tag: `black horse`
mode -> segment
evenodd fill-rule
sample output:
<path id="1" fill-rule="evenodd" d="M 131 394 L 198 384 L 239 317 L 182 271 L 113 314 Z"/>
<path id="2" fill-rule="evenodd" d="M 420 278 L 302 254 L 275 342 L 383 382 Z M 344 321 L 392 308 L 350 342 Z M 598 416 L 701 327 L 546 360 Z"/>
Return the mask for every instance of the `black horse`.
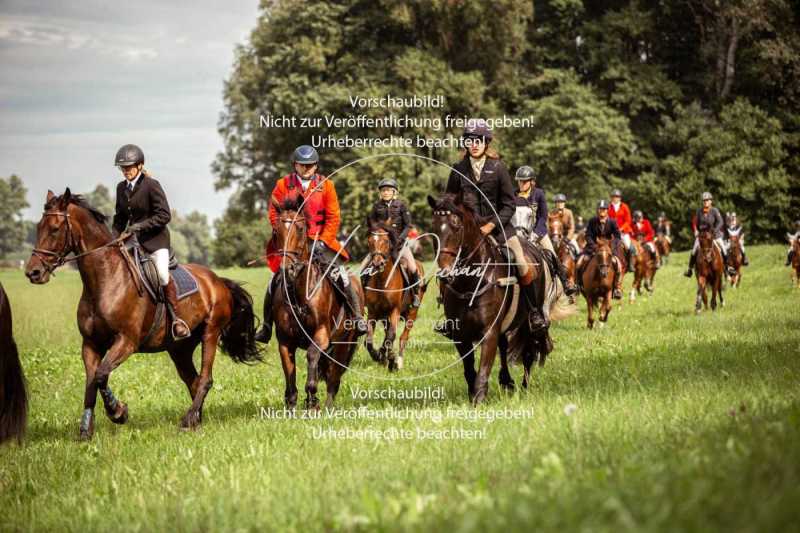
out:
<path id="1" fill-rule="evenodd" d="M 12 318 L 10 305 L 6 293 L 0 284 L 0 443 L 15 438 L 20 442 L 24 434 L 27 418 L 27 395 L 24 376 L 18 353 L 17 347 L 12 334 Z"/>

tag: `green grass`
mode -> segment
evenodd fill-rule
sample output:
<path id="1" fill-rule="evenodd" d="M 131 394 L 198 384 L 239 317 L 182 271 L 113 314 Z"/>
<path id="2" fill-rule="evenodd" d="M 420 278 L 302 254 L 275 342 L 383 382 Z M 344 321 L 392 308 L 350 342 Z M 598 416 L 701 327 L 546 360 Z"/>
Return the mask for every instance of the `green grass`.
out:
<path id="1" fill-rule="evenodd" d="M 81 286 L 77 273 L 64 271 L 46 286 L 30 286 L 19 271 L 0 272 L 13 307 L 15 332 L 32 395 L 29 429 L 25 445 L 0 448 L 0 530 L 265 530 L 296 531 L 340 529 L 391 530 L 443 529 L 456 530 L 714 530 L 761 531 L 798 530 L 800 519 L 800 341 L 798 310 L 800 291 L 791 287 L 781 247 L 751 247 L 752 262 L 738 291 L 729 290 L 726 308 L 715 313 L 693 314 L 694 283 L 681 275 L 687 256 L 678 253 L 657 275 L 655 297 L 613 310 L 606 328 L 588 332 L 584 311 L 552 328 L 556 348 L 544 368 L 535 370 L 533 388 L 510 396 L 499 392 L 495 373 L 483 415 L 504 409 L 534 409 L 531 419 L 483 421 L 338 419 L 262 420 L 261 408 L 282 408 L 283 378 L 275 346 L 270 343 L 265 364 L 247 368 L 219 355 L 201 431 L 182 434 L 177 424 L 188 406 L 188 396 L 167 355 L 136 355 L 110 377 L 115 393 L 130 405 L 130 423 L 114 427 L 98 407 L 95 439 L 88 444 L 76 441 L 84 381 L 75 316 Z M 460 363 L 418 380 L 389 382 L 361 347 L 336 403 L 343 409 L 409 407 L 419 416 L 427 408 L 470 412 Z M 485 429 L 484 440 L 314 440 L 314 428 L 341 429 Z M 349 387 L 371 389 L 444 386 L 445 399 L 435 404 L 354 400 Z M 426 374 L 455 362 L 456 352 L 450 345 L 437 344 L 408 351 L 402 377 Z M 263 270 L 224 271 L 223 275 L 248 282 L 259 308 L 265 277 Z M 420 316 L 439 316 L 432 286 Z M 440 340 L 420 327 L 411 339 Z M 306 379 L 303 362 L 298 384 Z M 512 369 L 520 383 L 520 368 Z"/>

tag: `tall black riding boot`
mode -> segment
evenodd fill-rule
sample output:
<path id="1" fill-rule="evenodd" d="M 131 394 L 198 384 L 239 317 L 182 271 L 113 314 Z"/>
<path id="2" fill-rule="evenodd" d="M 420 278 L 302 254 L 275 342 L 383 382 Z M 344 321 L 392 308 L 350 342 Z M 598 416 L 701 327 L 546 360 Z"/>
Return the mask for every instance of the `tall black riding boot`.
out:
<path id="1" fill-rule="evenodd" d="M 635 263 L 636 254 L 633 247 L 629 247 L 626 252 L 627 272 L 631 273 L 635 271 L 635 267 L 634 263 Z"/>
<path id="2" fill-rule="evenodd" d="M 367 324 L 362 312 L 360 303 L 360 299 L 352 282 L 349 282 L 346 287 L 342 285 L 342 287 L 347 299 L 347 304 L 354 316 L 357 335 L 362 335 L 367 333 Z M 343 285 L 340 274 L 339 284 Z"/>
<path id="3" fill-rule="evenodd" d="M 168 311 L 172 322 L 171 327 L 172 336 L 176 340 L 186 338 L 190 336 L 191 332 L 187 324 L 177 314 L 178 303 L 177 296 L 177 292 L 174 280 L 170 278 L 169 283 L 163 287 Z"/>
<path id="4" fill-rule="evenodd" d="M 536 332 L 548 327 L 549 325 L 541 307 L 538 303 L 538 298 L 537 289 L 533 279 L 533 273 L 529 270 L 525 276 L 520 276 L 520 288 L 524 298 L 527 302 L 529 311 L 529 324 L 532 332 Z"/>
<path id="5" fill-rule="evenodd" d="M 791 266 L 794 255 L 794 250 L 790 250 L 787 255 L 785 266 Z"/>
<path id="6" fill-rule="evenodd" d="M 264 296 L 263 312 L 264 316 L 261 326 L 255 336 L 255 341 L 266 344 L 270 342 L 272 330 L 272 315 L 271 294 L 274 288 L 275 283 L 278 276 L 274 275 L 269 284 Z"/>
<path id="7" fill-rule="evenodd" d="M 742 256 L 743 266 L 749 266 L 749 260 L 746 255 L 745 251 L 742 248 Z"/>
<path id="8" fill-rule="evenodd" d="M 550 260 L 551 267 L 560 280 L 565 290 L 565 294 L 571 298 L 578 292 L 577 288 L 568 277 L 567 274 L 566 269 L 558 257 L 553 253 L 548 251 L 548 256 Z"/>
<path id="9" fill-rule="evenodd" d="M 421 304 L 421 300 L 420 295 L 422 287 L 418 273 L 419 272 L 408 272 L 409 282 L 411 286 L 412 296 L 413 296 L 412 307 L 418 308 Z"/>
<path id="10" fill-rule="evenodd" d="M 693 274 L 693 269 L 696 263 L 696 255 L 690 252 L 690 256 L 688 268 L 684 275 L 687 277 L 691 278 Z"/>

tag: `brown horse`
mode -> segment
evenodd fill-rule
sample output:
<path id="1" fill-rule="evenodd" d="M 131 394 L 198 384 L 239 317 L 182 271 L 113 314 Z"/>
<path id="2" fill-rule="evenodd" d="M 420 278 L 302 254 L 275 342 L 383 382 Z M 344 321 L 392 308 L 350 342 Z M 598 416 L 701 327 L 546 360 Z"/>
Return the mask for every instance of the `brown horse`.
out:
<path id="1" fill-rule="evenodd" d="M 279 224 L 274 229 L 281 262 L 278 281 L 271 300 L 280 356 L 285 378 L 285 405 L 292 410 L 297 404 L 296 368 L 295 353 L 298 348 L 306 350 L 307 370 L 305 408 L 319 409 L 317 393 L 319 379 L 324 377 L 327 388 L 326 406 L 332 406 L 339 389 L 342 376 L 350 363 L 357 346 L 357 331 L 346 311 L 346 305 L 335 295 L 337 290 L 328 276 L 328 267 L 320 265 L 312 256 L 305 217 L 302 213 L 302 196 L 295 200 L 288 200 L 281 205 L 273 201 L 279 217 Z M 355 283 L 362 303 L 364 299 L 359 279 L 351 274 L 350 282 Z"/>
<path id="2" fill-rule="evenodd" d="M 796 238 L 790 239 L 793 252 L 792 263 L 791 261 L 792 273 L 792 277 L 797 287 L 800 288 L 800 239 Z"/>
<path id="3" fill-rule="evenodd" d="M 412 287 L 405 288 L 402 273 L 391 252 L 396 248 L 396 234 L 381 227 L 370 228 L 370 237 L 368 241 L 369 257 L 366 273 L 370 275 L 364 288 L 368 313 L 368 331 L 366 341 L 366 347 L 373 360 L 386 364 L 390 371 L 402 369 L 405 348 L 419 308 L 413 306 Z M 383 323 L 385 335 L 383 344 L 379 353 L 373 346 L 374 330 L 378 322 Z M 393 349 L 398 323 L 402 317 L 404 328 L 399 340 L 399 348 L 396 355 Z M 421 263 L 416 261 L 420 282 L 424 279 L 424 271 Z M 426 287 L 424 283 L 420 291 L 420 300 L 423 298 Z"/>
<path id="4" fill-rule="evenodd" d="M 568 279 L 574 284 L 576 283 L 576 271 L 575 273 L 576 262 L 571 253 L 568 240 L 563 233 L 563 225 L 560 216 L 549 215 L 548 218 L 548 233 L 557 256 L 566 269 Z"/>
<path id="5" fill-rule="evenodd" d="M 660 265 L 666 264 L 668 257 L 671 252 L 671 244 L 670 240 L 668 236 L 664 234 L 657 234 L 654 239 L 654 241 L 659 257 Z"/>
<path id="6" fill-rule="evenodd" d="M 13 338 L 11 309 L 6 293 L 0 284 L 0 444 L 11 439 L 16 439 L 20 443 L 26 428 L 28 400 L 24 376 L 16 344 Z"/>
<path id="7" fill-rule="evenodd" d="M 499 382 L 505 390 L 514 390 L 514 383 L 509 371 L 508 362 L 521 359 L 524 367 L 523 387 L 528 387 L 531 365 L 537 361 L 541 367 L 553 347 L 547 327 L 533 332 L 529 324 L 527 299 L 520 293 L 517 308 L 512 315 L 507 316 L 513 307 L 515 289 L 505 284 L 505 280 L 515 275 L 515 268 L 501 253 L 498 246 L 480 231 L 477 217 L 472 208 L 464 204 L 461 195 L 446 194 L 437 200 L 428 195 L 428 201 L 433 211 L 433 225 L 439 244 L 437 263 L 446 320 L 452 325 L 449 335 L 454 342 L 462 360 L 469 398 L 475 404 L 485 401 L 488 391 L 488 383 L 498 347 L 501 355 Z M 532 269 L 537 299 L 533 304 L 543 306 L 546 313 L 550 312 L 551 306 L 545 295 L 547 286 L 543 260 L 530 255 L 526 260 Z M 477 374 L 475 368 L 475 344 L 480 344 L 480 362 Z M 550 319 L 561 318 L 551 311 Z M 528 254 L 536 253 L 532 247 L 528 247 Z"/>
<path id="8" fill-rule="evenodd" d="M 720 301 L 720 305 L 724 306 L 723 288 L 722 283 L 726 271 L 721 252 L 714 243 L 713 235 L 709 230 L 704 230 L 699 233 L 699 247 L 696 265 L 696 277 L 698 286 L 696 299 L 695 312 L 700 313 L 703 307 L 708 310 L 708 299 L 706 291 L 707 287 L 712 287 L 711 309 L 716 310 L 718 295 Z"/>
<path id="9" fill-rule="evenodd" d="M 637 254 L 634 259 L 634 279 L 630 294 L 630 303 L 635 302 L 637 294 L 641 295 L 642 284 L 649 294 L 653 294 L 654 284 L 654 279 L 660 259 L 657 249 L 653 244 L 653 249 L 645 243 L 640 240 L 635 240 L 633 243 L 637 250 Z"/>
<path id="10" fill-rule="evenodd" d="M 729 284 L 733 287 L 738 289 L 742 276 L 741 269 L 743 265 L 743 256 L 740 244 L 740 235 L 729 235 L 729 252 L 727 258 L 727 267 L 726 271 Z"/>
<path id="11" fill-rule="evenodd" d="M 192 264 L 184 266 L 198 281 L 198 292 L 181 300 L 177 312 L 186 322 L 192 332 L 190 337 L 176 341 L 171 336 L 167 319 L 154 325 L 156 306 L 146 293 L 140 295 L 134 266 L 122 242 L 127 235 L 114 239 L 105 223 L 106 217 L 68 189 L 60 197 L 48 191 L 44 212 L 37 227 L 37 244 L 26 267 L 26 274 L 33 284 L 46 284 L 54 270 L 69 260 L 75 259 L 83 282 L 83 291 L 78 307 L 78 327 L 83 338 L 82 353 L 86 374 L 84 410 L 79 429 L 82 440 L 91 438 L 94 431 L 94 410 L 99 390 L 107 415 L 113 423 L 122 424 L 128 420 L 128 406 L 114 396 L 108 384 L 110 374 L 135 352 L 168 352 L 192 399 L 191 406 L 181 421 L 181 428 L 195 428 L 201 424 L 204 400 L 212 385 L 212 370 L 218 343 L 235 362 L 253 362 L 261 359 L 255 341 L 255 320 L 250 295 L 235 282 L 219 277 L 206 267 Z M 202 343 L 201 371 L 199 376 L 192 360 L 193 351 Z M 73 259 L 66 259 L 69 253 L 77 254 Z"/>
<path id="12" fill-rule="evenodd" d="M 594 309 L 599 306 L 599 319 L 602 325 L 607 321 L 612 305 L 612 293 L 615 283 L 615 272 L 613 264 L 614 255 L 611 249 L 611 244 L 605 239 L 597 238 L 595 252 L 583 268 L 581 277 L 582 281 L 581 286 L 582 292 L 586 300 L 588 313 L 587 324 L 588 328 L 592 329 L 594 325 Z"/>

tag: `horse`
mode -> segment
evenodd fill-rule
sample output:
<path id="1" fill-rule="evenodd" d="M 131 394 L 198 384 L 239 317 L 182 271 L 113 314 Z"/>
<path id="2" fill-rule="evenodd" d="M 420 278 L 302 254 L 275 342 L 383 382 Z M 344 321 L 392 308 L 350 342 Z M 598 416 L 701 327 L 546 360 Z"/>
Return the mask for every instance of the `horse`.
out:
<path id="1" fill-rule="evenodd" d="M 125 424 L 128 419 L 128 405 L 115 397 L 109 385 L 110 374 L 135 352 L 155 353 L 167 350 L 193 402 L 179 424 L 182 429 L 195 429 L 201 425 L 204 401 L 213 383 L 212 370 L 218 344 L 236 362 L 249 363 L 259 361 L 261 357 L 255 342 L 255 319 L 249 294 L 236 282 L 220 277 L 204 266 L 188 264 L 184 267 L 197 279 L 198 291 L 180 301 L 177 311 L 191 329 L 191 336 L 177 341 L 170 336 L 168 320 L 157 320 L 157 305 L 140 288 L 138 274 L 125 245 L 128 233 L 114 239 L 106 224 L 106 216 L 92 207 L 79 195 L 72 195 L 68 187 L 61 197 L 48 190 L 43 213 L 37 227 L 37 242 L 26 268 L 26 275 L 33 284 L 46 284 L 56 269 L 69 261 L 75 260 L 84 286 L 77 313 L 79 331 L 82 336 L 82 356 L 85 368 L 84 411 L 78 428 L 81 440 L 91 439 L 94 433 L 94 411 L 98 391 L 102 398 L 107 416 L 114 424 Z M 192 359 L 194 349 L 202 344 L 201 370 L 198 374 Z"/>
<path id="2" fill-rule="evenodd" d="M 729 235 L 729 252 L 727 258 L 727 266 L 726 271 L 729 284 L 734 288 L 738 288 L 740 284 L 742 275 L 741 270 L 743 263 L 743 256 L 740 244 L 740 235 Z"/>
<path id="3" fill-rule="evenodd" d="M 708 230 L 702 230 L 699 234 L 699 247 L 696 265 L 697 292 L 695 308 L 695 312 L 699 315 L 703 306 L 708 310 L 708 300 L 706 290 L 709 285 L 712 290 L 711 309 L 716 310 L 718 295 L 720 301 L 720 305 L 724 306 L 723 288 L 722 283 L 725 272 L 725 267 L 722 257 L 722 253 L 714 242 L 713 234 Z"/>
<path id="4" fill-rule="evenodd" d="M 296 368 L 295 352 L 298 348 L 306 350 L 307 370 L 305 408 L 319 410 L 317 392 L 319 379 L 324 377 L 327 388 L 326 407 L 332 407 L 339 389 L 342 377 L 352 359 L 357 346 L 357 331 L 350 318 L 346 318 L 346 305 L 336 295 L 337 289 L 327 275 L 330 266 L 322 266 L 312 255 L 305 216 L 302 211 L 303 197 L 289 199 L 281 204 L 272 200 L 280 218 L 275 231 L 277 251 L 281 258 L 278 281 L 271 299 L 272 313 L 285 380 L 284 402 L 287 408 L 294 409 L 297 403 Z M 350 275 L 350 282 L 355 283 L 362 306 L 365 299 L 357 276 Z"/>
<path id="5" fill-rule="evenodd" d="M 548 218 L 548 233 L 557 256 L 564 266 L 567 273 L 567 277 L 574 285 L 576 282 L 576 274 L 575 270 L 576 262 L 570 250 L 569 240 L 563 235 L 563 224 L 559 215 L 554 216 L 550 215 Z"/>
<path id="6" fill-rule="evenodd" d="M 669 238 L 666 234 L 660 233 L 655 236 L 654 241 L 659 257 L 660 265 L 666 264 L 669 256 L 671 252 L 671 243 Z"/>
<path id="7" fill-rule="evenodd" d="M 446 319 L 453 326 L 451 336 L 461 357 L 470 402 L 477 405 L 486 399 L 489 379 L 498 348 L 502 357 L 498 384 L 510 393 L 516 386 L 510 374 L 508 364 L 521 359 L 524 367 L 522 387 L 528 388 L 531 366 L 535 362 L 542 366 L 553 347 L 548 328 L 533 330 L 529 324 L 527 298 L 520 295 L 515 297 L 514 292 L 523 290 L 511 287 L 514 266 L 503 256 L 499 246 L 480 231 L 478 217 L 471 207 L 463 202 L 461 194 L 446 193 L 438 199 L 428 196 L 428 202 L 433 212 L 433 225 L 439 244 L 437 262 L 441 296 Z M 548 290 L 545 260 L 524 240 L 531 257 L 524 258 L 533 270 L 533 282 L 538 299 L 532 305 L 541 305 L 553 321 L 561 318 L 560 293 L 554 297 Z M 479 371 L 475 370 L 475 343 L 480 344 Z M 559 285 L 551 282 L 550 288 Z"/>
<path id="8" fill-rule="evenodd" d="M 0 444 L 11 439 L 16 439 L 20 444 L 24 435 L 27 421 L 28 399 L 24 375 L 19 356 L 17 346 L 13 337 L 11 307 L 6 293 L 0 283 Z"/>
<path id="9" fill-rule="evenodd" d="M 599 306 L 599 318 L 601 325 L 606 322 L 612 307 L 612 294 L 614 287 L 616 274 L 613 267 L 614 255 L 611 248 L 611 244 L 607 239 L 597 238 L 595 251 L 590 259 L 586 262 L 581 275 L 581 289 L 587 303 L 588 316 L 587 321 L 587 327 L 593 330 L 594 322 L 594 309 Z"/>
<path id="10" fill-rule="evenodd" d="M 654 248 L 638 239 L 632 242 L 637 250 L 637 254 L 634 260 L 634 279 L 630 293 L 630 302 L 634 304 L 637 294 L 641 295 L 641 288 L 643 284 L 648 293 L 652 295 L 654 287 L 654 279 L 660 259 L 654 244 L 650 243 Z"/>
<path id="11" fill-rule="evenodd" d="M 402 274 L 392 252 L 396 249 L 397 239 L 396 233 L 387 229 L 390 224 L 380 227 L 370 227 L 370 237 L 368 241 L 369 259 L 366 270 L 369 275 L 367 283 L 363 288 L 365 293 L 368 313 L 368 331 L 366 341 L 366 347 L 373 360 L 385 364 L 390 371 L 400 370 L 403 366 L 405 348 L 419 309 L 413 306 L 413 296 L 411 292 L 415 287 L 405 288 Z M 383 344 L 379 353 L 373 345 L 374 330 L 378 322 L 383 324 L 385 334 Z M 393 349 L 398 323 L 402 317 L 404 328 L 399 340 L 399 349 L 396 355 Z M 423 282 L 424 272 L 422 264 L 416 261 L 420 282 L 423 286 L 420 291 L 420 301 L 424 295 L 426 287 Z"/>
<path id="12" fill-rule="evenodd" d="M 791 264 L 792 270 L 792 277 L 795 284 L 800 289 L 800 238 L 790 238 L 790 240 L 793 252 L 793 256 Z"/>

